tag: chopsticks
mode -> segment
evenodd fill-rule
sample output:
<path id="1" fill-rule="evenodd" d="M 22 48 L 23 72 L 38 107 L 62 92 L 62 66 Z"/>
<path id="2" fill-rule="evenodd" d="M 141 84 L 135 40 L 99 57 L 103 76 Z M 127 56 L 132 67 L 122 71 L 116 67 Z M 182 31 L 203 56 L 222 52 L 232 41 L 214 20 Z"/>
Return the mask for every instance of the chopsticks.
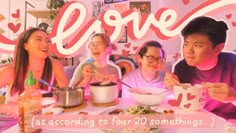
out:
<path id="1" fill-rule="evenodd" d="M 134 88 L 129 85 L 121 81 L 121 83 L 125 85 L 130 88 Z"/>
<path id="2" fill-rule="evenodd" d="M 115 77 L 116 76 L 112 74 L 110 75 L 104 75 L 99 72 L 95 70 L 93 70 L 93 73 L 97 74 L 97 76 L 103 79 L 107 79 Z"/>
<path id="3" fill-rule="evenodd" d="M 159 93 L 155 93 L 154 95 L 158 95 L 166 92 L 169 92 L 169 90 L 165 90 L 165 91 Z"/>
<path id="4" fill-rule="evenodd" d="M 46 81 L 42 79 L 39 79 L 39 83 L 40 82 L 48 86 L 49 87 L 53 88 L 53 89 L 61 91 L 60 90 L 60 89 L 50 84 Z"/>
<path id="5" fill-rule="evenodd" d="M 51 103 L 49 104 L 44 105 L 41 107 L 46 108 L 54 104 L 55 103 Z"/>
<path id="6" fill-rule="evenodd" d="M 97 74 L 99 77 L 104 78 L 105 78 L 105 76 L 97 71 L 95 70 L 92 71 Z"/>
<path id="7" fill-rule="evenodd" d="M 154 93 L 154 95 L 158 95 L 169 91 L 170 90 L 165 90 L 165 91 L 158 93 Z M 121 83 L 125 85 L 130 88 L 134 88 L 129 85 L 121 81 Z M 144 94 L 146 93 L 142 93 L 140 94 Z M 137 93 L 139 93 L 138 91 Z M 135 90 L 135 92 L 136 92 L 136 91 Z"/>

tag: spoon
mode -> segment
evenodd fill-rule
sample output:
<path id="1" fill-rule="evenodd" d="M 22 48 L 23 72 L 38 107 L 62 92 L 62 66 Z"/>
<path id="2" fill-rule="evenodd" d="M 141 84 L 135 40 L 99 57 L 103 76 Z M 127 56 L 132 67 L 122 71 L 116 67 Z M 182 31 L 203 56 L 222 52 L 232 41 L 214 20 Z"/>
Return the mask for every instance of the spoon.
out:
<path id="1" fill-rule="evenodd" d="M 42 79 L 41 79 L 38 81 L 56 90 L 60 91 L 60 89 L 54 86 L 53 86 L 44 80 Z"/>

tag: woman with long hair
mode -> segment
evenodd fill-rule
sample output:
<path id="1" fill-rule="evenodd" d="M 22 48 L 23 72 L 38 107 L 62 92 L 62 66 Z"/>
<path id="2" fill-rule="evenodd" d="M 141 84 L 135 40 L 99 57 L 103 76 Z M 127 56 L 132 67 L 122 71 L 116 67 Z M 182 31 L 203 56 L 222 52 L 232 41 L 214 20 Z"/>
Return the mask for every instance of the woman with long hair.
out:
<path id="1" fill-rule="evenodd" d="M 36 86 L 43 92 L 50 92 L 49 88 L 41 83 L 38 83 L 39 79 L 42 79 L 50 83 L 53 83 L 55 78 L 58 87 L 64 87 L 68 86 L 68 80 L 64 71 L 62 64 L 57 60 L 50 57 L 51 51 L 51 41 L 46 31 L 36 28 L 31 28 L 23 33 L 19 36 L 18 43 L 16 47 L 14 63 L 0 68 L 0 87 L 6 87 L 6 97 L 5 104 L 0 104 L 0 113 L 5 114 L 11 115 L 15 117 L 18 115 L 17 103 L 19 95 L 23 92 L 25 87 L 24 82 L 28 75 L 31 70 L 36 81 L 37 79 Z"/>

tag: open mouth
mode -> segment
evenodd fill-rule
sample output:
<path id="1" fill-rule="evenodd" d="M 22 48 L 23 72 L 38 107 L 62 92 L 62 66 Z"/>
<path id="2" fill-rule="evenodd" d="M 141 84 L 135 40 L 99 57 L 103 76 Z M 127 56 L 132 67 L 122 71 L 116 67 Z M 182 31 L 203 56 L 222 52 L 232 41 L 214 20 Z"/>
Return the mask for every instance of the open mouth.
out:
<path id="1" fill-rule="evenodd" d="M 41 51 L 46 52 L 48 52 L 48 49 L 41 49 Z"/>
<path id="2" fill-rule="evenodd" d="M 94 57 L 95 56 L 99 56 L 100 54 L 100 52 L 93 52 Z"/>
<path id="3" fill-rule="evenodd" d="M 159 67 L 153 66 L 149 66 L 149 68 L 156 69 Z"/>

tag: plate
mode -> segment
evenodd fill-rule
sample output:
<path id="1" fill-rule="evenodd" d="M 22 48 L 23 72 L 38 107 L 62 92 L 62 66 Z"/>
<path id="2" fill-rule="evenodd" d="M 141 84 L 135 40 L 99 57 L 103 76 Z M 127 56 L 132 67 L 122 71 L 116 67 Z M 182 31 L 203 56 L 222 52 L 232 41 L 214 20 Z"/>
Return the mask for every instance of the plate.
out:
<path id="1" fill-rule="evenodd" d="M 163 113 L 163 115 L 165 110 L 166 110 L 168 109 L 164 109 L 157 107 L 151 107 L 151 106 L 148 108 L 149 107 L 147 106 L 143 106 L 139 105 L 137 106 L 131 106 L 127 108 L 128 107 L 113 107 L 99 113 L 100 114 L 108 114 L 116 109 L 121 109 L 125 111 L 126 113 L 128 109 L 131 108 L 137 108 L 138 107 L 147 108 L 149 109 L 158 113 L 161 114 Z M 134 115 L 136 115 L 135 113 Z"/>
<path id="2" fill-rule="evenodd" d="M 42 104 L 43 106 L 55 103 L 55 99 L 52 97 L 45 97 L 43 98 L 42 99 Z"/>
<path id="3" fill-rule="evenodd" d="M 18 119 L 13 118 L 3 114 L 0 114 L 0 132 L 5 130 L 17 124 L 18 123 Z"/>
<path id="4" fill-rule="evenodd" d="M 106 133 L 159 133 L 160 131 L 160 129 L 156 129 L 158 128 L 147 130 L 143 129 L 143 130 L 140 128 L 134 129 L 136 128 L 118 128 L 114 129 L 110 128 L 111 129 L 106 128 L 108 129 L 101 129 Z"/>
<path id="5" fill-rule="evenodd" d="M 45 115 L 57 115 L 63 113 L 64 109 L 59 107 L 56 107 L 56 108 L 52 106 L 48 106 L 50 107 L 44 108 L 42 110 L 42 114 Z"/>
<path id="6" fill-rule="evenodd" d="M 161 129 L 157 128 L 136 128 L 129 127 L 125 128 L 108 128 L 100 129 L 103 131 L 107 133 L 156 133 L 160 132 Z M 104 114 L 102 115 L 108 114 L 113 111 L 115 110 L 119 110 L 120 109 L 125 111 L 129 108 L 115 107 L 117 108 L 111 108 L 104 111 L 98 114 Z M 113 115 L 115 114 L 110 114 Z"/>
<path id="7" fill-rule="evenodd" d="M 83 109 L 87 106 L 86 102 L 81 103 L 83 104 L 73 107 L 64 108 L 64 112 L 72 112 L 77 111 Z"/>

